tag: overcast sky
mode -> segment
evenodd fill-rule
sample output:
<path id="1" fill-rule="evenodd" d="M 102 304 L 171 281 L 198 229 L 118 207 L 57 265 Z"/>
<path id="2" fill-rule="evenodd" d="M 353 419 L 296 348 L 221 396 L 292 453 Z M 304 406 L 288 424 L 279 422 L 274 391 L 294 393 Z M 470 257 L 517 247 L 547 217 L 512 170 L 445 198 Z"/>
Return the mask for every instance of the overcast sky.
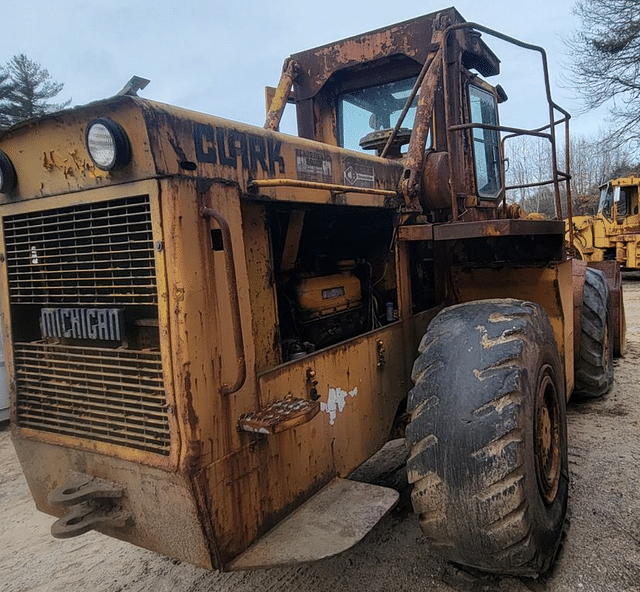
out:
<path id="1" fill-rule="evenodd" d="M 290 0 L 138 0 L 58 0 L 26 0 L 4 3 L 0 41 L 0 64 L 21 52 L 48 69 L 53 79 L 66 85 L 57 100 L 71 99 L 74 106 L 113 95 L 135 74 L 152 80 L 149 86 L 139 94 L 148 98 L 256 125 L 264 123 L 264 86 L 276 86 L 284 58 L 293 53 L 435 11 L 452 4 L 431 1 L 347 0 L 321 0 L 315 3 Z M 595 134 L 603 123 L 601 113 L 575 117 L 580 106 L 562 80 L 569 58 L 563 39 L 580 25 L 571 12 L 573 0 L 459 0 L 454 5 L 467 21 L 474 21 L 547 50 L 551 70 L 552 92 L 555 101 L 573 113 L 572 132 L 584 135 Z M 544 125 L 546 113 L 535 91 L 541 84 L 539 57 L 529 57 L 523 50 L 514 51 L 485 36 L 486 40 L 502 61 L 502 74 L 490 82 L 502 84 L 510 98 L 502 112 L 503 125 Z"/>

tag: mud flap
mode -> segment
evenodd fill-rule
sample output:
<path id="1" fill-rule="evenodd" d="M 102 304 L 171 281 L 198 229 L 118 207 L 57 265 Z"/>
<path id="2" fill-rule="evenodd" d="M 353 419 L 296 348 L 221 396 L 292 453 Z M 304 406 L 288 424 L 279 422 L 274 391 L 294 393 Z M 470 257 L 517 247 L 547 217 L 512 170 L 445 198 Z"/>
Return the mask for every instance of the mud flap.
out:
<path id="1" fill-rule="evenodd" d="M 351 547 L 361 540 L 397 502 L 399 495 L 394 489 L 345 479 L 335 479 L 260 539 L 244 553 L 234 560 L 229 567 L 234 570 L 253 569 L 289 565 L 319 560 L 339 553 Z"/>

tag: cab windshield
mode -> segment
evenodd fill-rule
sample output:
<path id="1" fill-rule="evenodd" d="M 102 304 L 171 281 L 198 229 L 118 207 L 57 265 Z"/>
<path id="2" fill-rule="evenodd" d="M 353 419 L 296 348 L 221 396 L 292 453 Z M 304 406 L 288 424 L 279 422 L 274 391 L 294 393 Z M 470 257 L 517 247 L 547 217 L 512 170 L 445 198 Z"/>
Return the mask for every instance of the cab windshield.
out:
<path id="1" fill-rule="evenodd" d="M 341 146 L 353 150 L 362 151 L 360 140 L 370 132 L 391 128 L 395 126 L 416 81 L 416 76 L 405 79 L 342 94 L 338 99 L 339 139 Z M 403 128 L 413 128 L 417 101 L 417 95 L 402 124 Z"/>

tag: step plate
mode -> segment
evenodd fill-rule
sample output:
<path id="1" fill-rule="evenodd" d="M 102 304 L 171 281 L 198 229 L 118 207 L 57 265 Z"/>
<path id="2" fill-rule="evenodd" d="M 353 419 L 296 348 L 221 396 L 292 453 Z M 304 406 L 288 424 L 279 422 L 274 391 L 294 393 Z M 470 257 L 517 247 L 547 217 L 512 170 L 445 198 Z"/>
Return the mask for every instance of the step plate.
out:
<path id="1" fill-rule="evenodd" d="M 238 423 L 239 430 L 243 431 L 266 434 L 274 434 L 294 428 L 307 422 L 317 415 L 320 409 L 320 402 L 294 398 L 274 401 L 261 410 L 248 413 L 241 417 Z"/>
<path id="2" fill-rule="evenodd" d="M 351 547 L 361 540 L 396 503 L 399 497 L 398 492 L 390 488 L 344 479 L 335 479 L 270 531 L 229 566 L 232 570 L 254 569 L 290 565 L 319 560 L 339 553 Z"/>

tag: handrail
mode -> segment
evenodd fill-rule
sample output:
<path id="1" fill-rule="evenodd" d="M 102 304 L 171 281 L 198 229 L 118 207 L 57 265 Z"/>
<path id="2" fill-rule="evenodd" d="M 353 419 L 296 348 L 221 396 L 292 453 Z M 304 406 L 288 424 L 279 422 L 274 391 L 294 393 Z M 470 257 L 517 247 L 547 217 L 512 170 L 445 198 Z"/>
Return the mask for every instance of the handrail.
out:
<path id="1" fill-rule="evenodd" d="M 404 107 L 380 155 L 381 158 L 386 158 L 390 147 L 396 137 L 399 130 L 421 86 L 425 76 L 433 61 L 433 57 L 429 56 L 426 60 L 415 82 L 411 92 L 405 103 Z"/>
<path id="2" fill-rule="evenodd" d="M 551 96 L 551 90 L 546 52 L 544 48 L 524 42 L 479 24 L 474 22 L 466 22 L 452 25 L 446 28 L 444 32 L 444 44 L 446 48 L 446 38 L 452 32 L 462 28 L 477 30 L 527 50 L 540 52 L 547 101 L 549 113 L 549 124 L 533 130 L 521 130 L 517 128 L 510 128 L 499 126 L 465 125 L 447 126 L 448 132 L 476 127 L 481 127 L 498 131 L 510 131 L 517 135 L 530 135 L 548 138 L 551 144 L 552 170 L 552 179 L 549 183 L 554 185 L 556 213 L 559 219 L 563 219 L 559 185 L 560 176 L 564 177 L 563 181 L 567 183 L 567 214 L 570 219 L 572 215 L 570 179 L 569 134 L 569 122 L 571 114 L 554 102 Z M 556 126 L 565 123 L 565 165 L 566 173 L 560 174 L 557 161 L 556 134 Z M 446 66 L 443 70 L 445 92 L 447 91 L 448 85 L 447 81 L 448 71 Z M 555 120 L 555 110 L 559 111 L 564 117 Z M 549 130 L 549 134 L 541 134 L 542 130 Z M 505 188 L 505 201 L 506 199 L 506 186 Z"/>
<path id="3" fill-rule="evenodd" d="M 540 131 L 532 130 L 527 130 L 505 126 L 479 123 L 472 123 L 460 124 L 449 126 L 449 129 L 454 131 L 459 130 L 476 128 L 497 131 L 513 132 L 511 137 L 519 135 L 530 135 L 544 138 L 551 139 L 551 134 Z M 545 126 L 543 129 L 549 126 Z"/>
<path id="4" fill-rule="evenodd" d="M 280 178 L 276 179 L 264 179 L 251 181 L 248 188 L 258 188 L 262 187 L 266 188 L 281 187 L 297 187 L 311 189 L 326 190 L 335 193 L 358 193 L 378 195 L 393 197 L 398 195 L 397 191 L 391 190 L 327 183 L 320 182 L 306 181 L 295 179 Z"/>

